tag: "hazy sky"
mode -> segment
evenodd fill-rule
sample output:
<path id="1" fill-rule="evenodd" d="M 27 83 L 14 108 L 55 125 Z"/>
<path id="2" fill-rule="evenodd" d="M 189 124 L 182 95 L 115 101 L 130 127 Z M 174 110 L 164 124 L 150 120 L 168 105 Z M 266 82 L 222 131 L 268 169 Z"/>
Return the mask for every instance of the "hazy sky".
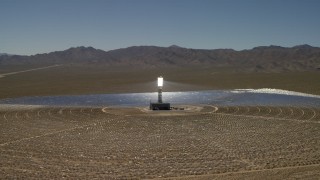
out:
<path id="1" fill-rule="evenodd" d="M 0 0 L 0 53 L 23 54 L 27 55 L 62 50 L 77 46 L 90 46 L 100 49 L 109 50 L 137 45 L 169 46 L 173 44 L 189 48 L 213 49 L 220 48 L 232 48 L 237 50 L 250 49 L 256 46 L 267 45 L 278 45 L 286 47 L 303 44 L 309 44 L 313 46 L 320 46 L 320 0 Z"/>

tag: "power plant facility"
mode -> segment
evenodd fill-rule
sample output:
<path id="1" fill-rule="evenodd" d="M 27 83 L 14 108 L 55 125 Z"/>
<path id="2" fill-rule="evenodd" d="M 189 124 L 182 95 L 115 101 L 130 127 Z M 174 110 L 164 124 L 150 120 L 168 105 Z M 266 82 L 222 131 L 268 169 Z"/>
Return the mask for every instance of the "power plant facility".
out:
<path id="1" fill-rule="evenodd" d="M 164 82 L 163 77 L 161 76 L 157 78 L 159 79 L 157 81 L 158 89 L 158 99 L 157 103 L 154 103 L 150 102 L 150 110 L 169 110 L 171 109 L 170 104 L 171 103 L 163 103 L 162 98 L 162 89 Z"/>

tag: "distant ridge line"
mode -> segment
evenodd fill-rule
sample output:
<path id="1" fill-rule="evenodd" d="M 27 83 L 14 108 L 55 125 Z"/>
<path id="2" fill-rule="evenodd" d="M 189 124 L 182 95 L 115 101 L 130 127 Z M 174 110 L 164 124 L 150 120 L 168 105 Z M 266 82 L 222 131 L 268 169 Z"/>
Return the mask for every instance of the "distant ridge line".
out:
<path id="1" fill-rule="evenodd" d="M 168 67 L 190 67 L 194 66 L 217 67 L 225 67 L 232 68 L 239 71 L 273 72 L 290 71 L 320 71 L 320 48 L 305 44 L 291 47 L 283 47 L 274 45 L 266 46 L 259 46 L 248 50 L 218 49 L 195 49 L 185 48 L 175 45 L 167 47 L 149 46 L 133 46 L 114 50 L 106 51 L 89 47 L 80 46 L 78 47 L 72 47 L 63 51 L 55 51 L 53 52 L 28 56 L 12 55 L 1 54 L 0 59 L 0 65 L 22 65 L 29 64 L 42 65 L 65 64 L 77 64 L 115 66 L 127 66 L 141 68 Z"/>

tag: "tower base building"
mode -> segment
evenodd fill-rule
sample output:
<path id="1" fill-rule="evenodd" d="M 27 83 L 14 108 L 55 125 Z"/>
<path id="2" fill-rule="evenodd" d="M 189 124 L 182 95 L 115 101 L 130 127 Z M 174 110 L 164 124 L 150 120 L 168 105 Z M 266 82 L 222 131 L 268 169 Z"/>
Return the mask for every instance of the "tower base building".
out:
<path id="1" fill-rule="evenodd" d="M 150 110 L 170 110 L 171 108 L 170 103 L 150 103 Z"/>

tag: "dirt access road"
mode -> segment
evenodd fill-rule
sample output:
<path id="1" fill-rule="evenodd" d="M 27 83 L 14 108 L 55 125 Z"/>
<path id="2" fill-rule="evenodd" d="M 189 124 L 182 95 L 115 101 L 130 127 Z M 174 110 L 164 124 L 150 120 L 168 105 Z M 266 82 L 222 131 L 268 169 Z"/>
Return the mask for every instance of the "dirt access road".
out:
<path id="1" fill-rule="evenodd" d="M 3 78 L 7 76 L 18 74 L 27 72 L 39 70 L 44 69 L 52 68 L 57 67 L 62 65 L 51 65 L 53 66 L 48 66 L 37 68 L 36 68 L 25 70 L 13 72 L 8 73 L 0 74 L 0 78 Z"/>

